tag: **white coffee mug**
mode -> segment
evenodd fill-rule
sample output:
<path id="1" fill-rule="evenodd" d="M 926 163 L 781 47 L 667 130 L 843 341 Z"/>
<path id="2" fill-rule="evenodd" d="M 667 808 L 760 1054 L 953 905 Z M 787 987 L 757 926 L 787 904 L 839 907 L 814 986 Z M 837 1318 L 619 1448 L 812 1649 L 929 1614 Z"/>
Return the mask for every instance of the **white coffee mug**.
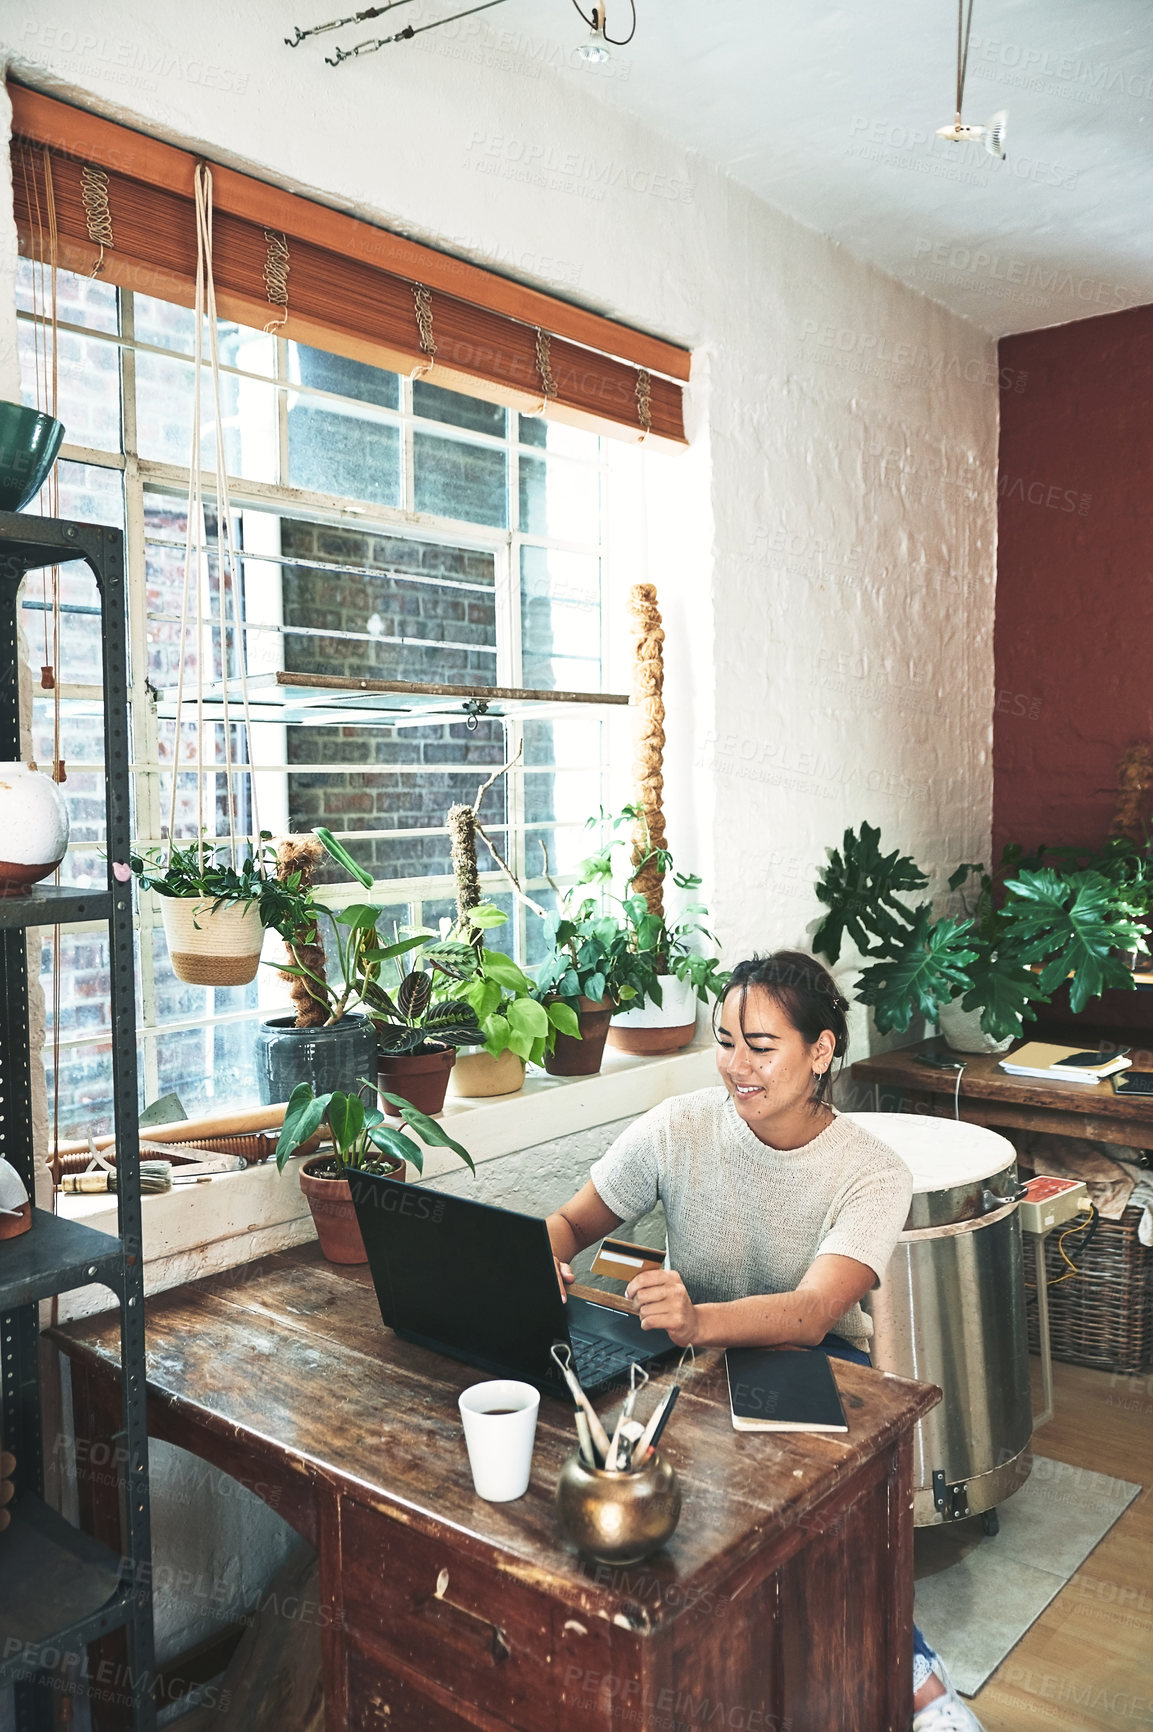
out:
<path id="1" fill-rule="evenodd" d="M 479 1497 L 492 1502 L 512 1501 L 522 1496 L 528 1488 L 540 1397 L 537 1389 L 527 1383 L 511 1380 L 491 1380 L 468 1387 L 458 1399 L 475 1489 Z"/>

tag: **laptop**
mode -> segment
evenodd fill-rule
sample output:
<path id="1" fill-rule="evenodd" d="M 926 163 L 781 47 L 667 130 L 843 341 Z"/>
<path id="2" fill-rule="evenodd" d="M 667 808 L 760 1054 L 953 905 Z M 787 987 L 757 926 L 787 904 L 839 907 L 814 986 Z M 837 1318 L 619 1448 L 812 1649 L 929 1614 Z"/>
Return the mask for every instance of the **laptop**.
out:
<path id="1" fill-rule="evenodd" d="M 570 1344 L 574 1368 L 587 1393 L 621 1381 L 634 1361 L 645 1365 L 679 1351 L 665 1331 L 642 1330 L 638 1317 L 573 1296 L 561 1299 L 545 1220 L 378 1175 L 352 1169 L 347 1172 L 383 1321 L 400 1337 L 499 1376 L 521 1379 L 562 1398 L 569 1394 L 549 1350 L 556 1341 Z"/>

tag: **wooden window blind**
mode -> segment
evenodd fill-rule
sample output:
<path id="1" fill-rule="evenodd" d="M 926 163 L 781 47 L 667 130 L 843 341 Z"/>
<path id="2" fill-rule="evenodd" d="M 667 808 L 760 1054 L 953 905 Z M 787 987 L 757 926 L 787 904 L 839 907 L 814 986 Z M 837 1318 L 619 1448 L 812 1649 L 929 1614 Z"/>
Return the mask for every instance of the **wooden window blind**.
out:
<path id="1" fill-rule="evenodd" d="M 215 279 L 219 314 L 251 327 L 278 321 L 278 335 L 397 372 L 419 371 L 433 383 L 498 399 L 524 412 L 537 411 L 603 432 L 684 445 L 682 383 L 688 379 L 691 355 L 684 349 L 235 171 L 212 164 Z M 8 85 L 13 108 L 13 188 L 21 251 L 41 257 L 53 214 L 58 264 L 154 296 L 192 306 L 195 276 L 194 155 L 23 87 Z M 277 293 L 286 282 L 287 307 Z"/>

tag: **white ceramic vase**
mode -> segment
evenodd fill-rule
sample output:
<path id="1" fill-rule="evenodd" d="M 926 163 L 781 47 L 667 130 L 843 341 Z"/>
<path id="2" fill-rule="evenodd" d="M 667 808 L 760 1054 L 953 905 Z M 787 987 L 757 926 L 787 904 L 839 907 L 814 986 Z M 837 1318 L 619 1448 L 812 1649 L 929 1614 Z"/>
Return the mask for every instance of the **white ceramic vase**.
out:
<path id="1" fill-rule="evenodd" d="M 162 897 L 160 903 L 170 958 L 175 976 L 187 983 L 208 986 L 229 986 L 249 984 L 257 975 L 264 932 L 256 903 L 225 902 L 214 909 L 212 899 Z"/>
<path id="2" fill-rule="evenodd" d="M 4 762 L 0 764 L 0 896 L 24 895 L 31 885 L 52 874 L 65 856 L 69 835 L 69 819 L 65 801 L 55 781 L 23 762 Z"/>
<path id="3" fill-rule="evenodd" d="M 614 1015 L 608 1035 L 609 1044 L 618 1050 L 640 1055 L 654 1055 L 675 1051 L 690 1043 L 695 1034 L 698 999 L 690 981 L 682 981 L 674 975 L 660 975 L 662 1002 L 660 1006 L 649 1003 L 638 1009 Z"/>
<path id="4" fill-rule="evenodd" d="M 941 1033 L 952 1050 L 965 1053 L 998 1053 L 1006 1051 L 1013 1043 L 1013 1035 L 997 1042 L 980 1027 L 981 1009 L 964 1010 L 959 997 L 940 1006 L 938 1010 L 938 1022 Z"/>

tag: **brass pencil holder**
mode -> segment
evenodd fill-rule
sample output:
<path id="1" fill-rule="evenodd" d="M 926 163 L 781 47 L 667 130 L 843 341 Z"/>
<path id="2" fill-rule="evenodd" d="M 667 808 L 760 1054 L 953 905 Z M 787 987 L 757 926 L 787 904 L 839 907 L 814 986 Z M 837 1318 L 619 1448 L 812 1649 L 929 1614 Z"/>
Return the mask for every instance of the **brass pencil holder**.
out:
<path id="1" fill-rule="evenodd" d="M 623 1565 L 637 1563 L 659 1550 L 675 1532 L 681 1512 L 681 1494 L 678 1478 L 669 1463 L 654 1451 L 639 1470 L 617 1473 L 587 1467 L 576 1452 L 567 1459 L 561 1472 L 556 1489 L 556 1504 L 561 1528 L 582 1554 L 598 1562 Z"/>

